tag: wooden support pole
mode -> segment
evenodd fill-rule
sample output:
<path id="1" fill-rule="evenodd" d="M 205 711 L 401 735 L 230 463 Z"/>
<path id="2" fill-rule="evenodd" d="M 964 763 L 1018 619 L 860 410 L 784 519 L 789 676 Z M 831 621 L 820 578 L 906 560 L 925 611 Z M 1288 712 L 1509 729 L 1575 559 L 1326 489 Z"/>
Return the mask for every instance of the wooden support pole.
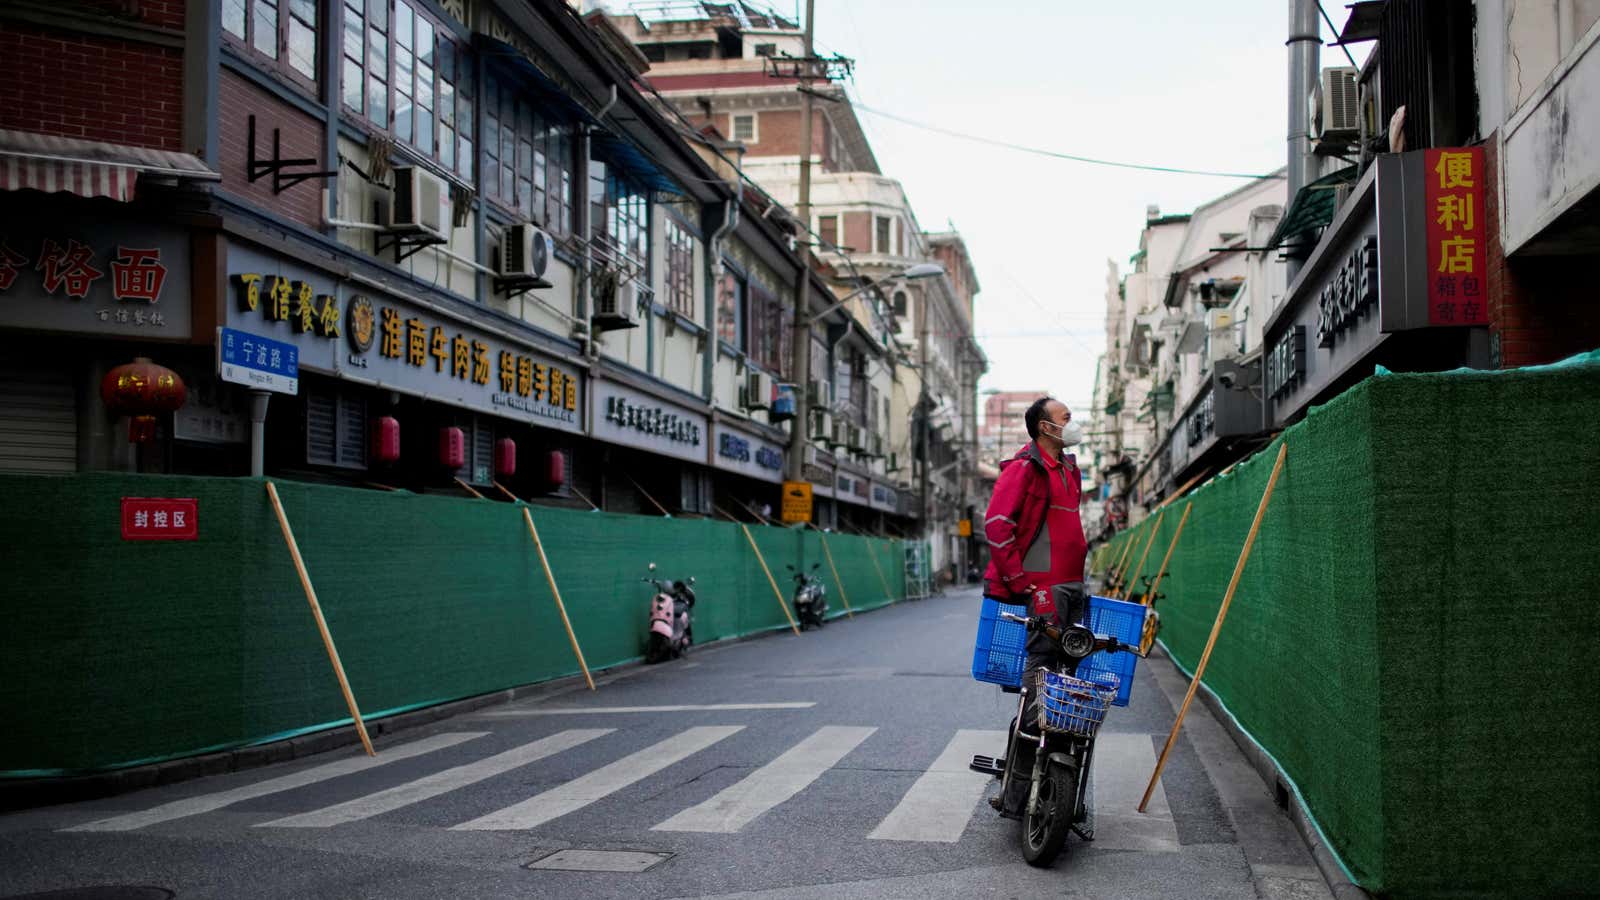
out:
<path id="1" fill-rule="evenodd" d="M 1220 606 L 1207 642 L 1196 666 L 1192 680 L 1138 809 L 1141 813 L 1145 812 L 1152 793 L 1176 740 L 1188 708 L 1198 688 L 1238 585 L 1286 458 L 1287 442 L 1281 444 L 1270 477 L 1226 592 Z"/>
<path id="2" fill-rule="evenodd" d="M 739 520 L 732 516 L 720 507 L 713 504 L 713 508 L 714 512 L 731 522 L 739 525 Z"/>
<path id="3" fill-rule="evenodd" d="M 741 522 L 740 526 L 757 557 L 758 561 L 766 576 L 783 613 L 794 633 L 799 636 L 800 631 L 796 622 L 790 611 L 788 603 L 783 596 L 766 562 L 747 525 Z"/>
<path id="4" fill-rule="evenodd" d="M 882 570 L 876 558 L 876 554 L 873 550 L 871 542 L 873 538 L 863 538 L 868 542 L 867 547 L 868 555 L 879 578 L 882 586 L 885 592 L 885 599 L 891 602 L 895 600 Z"/>
<path id="5" fill-rule="evenodd" d="M 1185 492 L 1210 474 L 1211 468 L 1209 467 L 1181 486 L 1158 505 L 1159 508 L 1163 507 L 1182 497 Z"/>
<path id="6" fill-rule="evenodd" d="M 1122 586 L 1121 599 L 1126 600 L 1130 594 L 1133 583 L 1137 580 L 1138 575 L 1142 573 L 1143 567 L 1164 518 L 1164 510 L 1160 510 L 1154 523 L 1151 527 L 1148 539 L 1136 565 L 1132 572 L 1132 577 L 1127 579 Z"/>
<path id="7" fill-rule="evenodd" d="M 596 687 L 572 627 L 540 538 L 528 507 L 524 506 L 522 511 L 550 586 L 563 624 L 589 689 L 594 692 Z"/>
<path id="8" fill-rule="evenodd" d="M 1155 595 L 1164 576 L 1178 540 L 1183 530 L 1192 509 L 1192 503 L 1188 503 L 1185 508 L 1183 515 L 1161 563 L 1151 587 L 1145 595 L 1144 605 L 1148 606 L 1153 605 Z"/>
<path id="9" fill-rule="evenodd" d="M 266 488 L 316 623 L 318 629 L 364 749 L 369 756 L 376 755 L 332 638 L 288 520 L 273 482 L 267 480 Z"/>
<path id="10" fill-rule="evenodd" d="M 569 485 L 568 489 L 579 499 L 590 506 L 592 511 L 599 511 L 599 507 L 591 500 L 574 486 Z"/>
<path id="11" fill-rule="evenodd" d="M 520 499 L 502 484 L 496 480 L 492 482 L 493 486 L 509 499 L 513 501 L 519 501 Z"/>
<path id="12" fill-rule="evenodd" d="M 764 525 L 772 526 L 772 521 L 748 504 L 734 496 L 734 501 L 757 521 Z"/>
<path id="13" fill-rule="evenodd" d="M 479 500 L 486 499 L 476 490 L 459 477 L 454 478 L 455 483 L 468 493 Z"/>
<path id="14" fill-rule="evenodd" d="M 664 517 L 672 517 L 669 511 L 663 506 L 631 476 L 625 476 L 644 497 L 653 505 L 657 508 Z"/>
<path id="15" fill-rule="evenodd" d="M 1135 539 L 1132 532 L 1125 532 L 1124 546 L 1122 551 L 1118 556 L 1116 563 L 1107 571 L 1107 584 L 1114 584 L 1116 575 L 1123 567 L 1130 550 L 1132 544 Z"/>
<path id="16" fill-rule="evenodd" d="M 827 535 L 819 532 L 816 540 L 822 541 L 822 556 L 827 556 L 827 569 L 834 574 L 834 582 L 838 587 L 838 598 L 845 602 L 845 615 L 851 618 L 856 618 L 856 612 L 850 609 L 850 597 L 845 592 L 845 579 L 838 577 L 838 567 L 834 563 L 834 552 L 827 548 Z"/>

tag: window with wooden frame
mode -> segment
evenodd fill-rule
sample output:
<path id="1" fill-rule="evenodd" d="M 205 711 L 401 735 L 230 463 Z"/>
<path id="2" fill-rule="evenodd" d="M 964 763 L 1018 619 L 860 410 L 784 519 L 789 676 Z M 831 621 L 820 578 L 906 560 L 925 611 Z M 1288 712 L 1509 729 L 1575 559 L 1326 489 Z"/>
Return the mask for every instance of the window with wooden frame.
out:
<path id="1" fill-rule="evenodd" d="M 573 126 L 568 120 L 539 112 L 537 104 L 518 92 L 513 82 L 491 78 L 485 85 L 483 194 L 489 199 L 540 224 L 546 231 L 561 237 L 572 230 Z"/>
<path id="2" fill-rule="evenodd" d="M 318 80 L 318 0 L 222 0 L 222 31 L 225 39 L 248 57 L 309 88 L 314 88 Z"/>
<path id="3" fill-rule="evenodd" d="M 448 26 L 402 0 L 345 0 L 342 51 L 342 97 L 344 107 L 425 157 L 469 181 L 473 179 L 475 150 L 473 139 L 473 60 Z"/>
<path id="4" fill-rule="evenodd" d="M 665 218 L 665 280 L 666 306 L 674 312 L 688 318 L 694 319 L 694 235 L 672 215 Z"/>
<path id="5" fill-rule="evenodd" d="M 888 217 L 878 215 L 875 219 L 875 228 L 873 252 L 879 254 L 888 254 L 890 250 L 892 220 Z"/>
<path id="6" fill-rule="evenodd" d="M 838 246 L 840 242 L 838 231 L 839 221 L 839 215 L 825 215 L 818 218 L 818 232 L 821 240 L 830 245 L 830 250 L 832 246 Z"/>
<path id="7" fill-rule="evenodd" d="M 759 282 L 751 280 L 749 284 L 747 309 L 749 322 L 747 330 L 749 357 L 758 365 L 770 372 L 781 376 L 783 371 L 783 336 L 786 332 L 782 305 L 775 293 Z"/>
<path id="8" fill-rule="evenodd" d="M 642 267 L 645 273 L 649 273 L 649 225 L 650 205 L 648 192 L 634 184 L 630 179 L 598 160 L 590 160 L 591 229 L 593 242 L 613 256 L 619 255 Z"/>

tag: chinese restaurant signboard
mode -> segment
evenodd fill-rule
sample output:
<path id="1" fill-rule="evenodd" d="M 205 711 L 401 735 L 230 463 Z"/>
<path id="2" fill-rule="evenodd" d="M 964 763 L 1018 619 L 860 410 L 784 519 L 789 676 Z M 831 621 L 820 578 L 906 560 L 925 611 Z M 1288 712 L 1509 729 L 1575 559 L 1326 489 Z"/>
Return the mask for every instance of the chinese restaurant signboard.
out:
<path id="1" fill-rule="evenodd" d="M 85 221 L 69 224 L 14 221 L 0 224 L 0 326 L 150 339 L 185 339 L 191 336 L 189 236 L 179 229 L 156 226 L 113 224 Z"/>
<path id="2" fill-rule="evenodd" d="M 228 251 L 230 295 L 225 303 L 227 327 L 291 345 L 298 351 L 298 368 L 417 396 L 539 426 L 581 433 L 585 390 L 581 369 L 572 363 L 506 339 L 467 320 L 382 291 L 347 282 L 298 262 L 233 242 Z"/>
<path id="3" fill-rule="evenodd" d="M 1488 325 L 1485 269 L 1487 256 L 1483 217 L 1484 161 L 1481 147 L 1453 149 L 1431 149 L 1424 151 L 1425 197 L 1424 209 L 1427 216 L 1428 322 L 1433 326 Z"/>

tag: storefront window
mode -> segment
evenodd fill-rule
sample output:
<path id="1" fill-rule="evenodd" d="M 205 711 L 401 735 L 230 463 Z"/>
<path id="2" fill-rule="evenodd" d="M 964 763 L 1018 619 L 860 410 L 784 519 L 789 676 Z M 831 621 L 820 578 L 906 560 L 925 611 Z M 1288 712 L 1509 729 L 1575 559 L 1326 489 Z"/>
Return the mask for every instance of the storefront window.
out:
<path id="1" fill-rule="evenodd" d="M 249 57 L 285 74 L 307 86 L 313 86 L 317 83 L 318 5 L 316 0 L 222 0 L 222 25 L 225 36 Z"/>
<path id="2" fill-rule="evenodd" d="M 345 106 L 446 169 L 470 180 L 473 174 L 474 146 L 472 140 L 473 99 L 472 60 L 448 28 L 401 0 L 384 0 L 345 0 L 342 50 L 342 97 Z"/>

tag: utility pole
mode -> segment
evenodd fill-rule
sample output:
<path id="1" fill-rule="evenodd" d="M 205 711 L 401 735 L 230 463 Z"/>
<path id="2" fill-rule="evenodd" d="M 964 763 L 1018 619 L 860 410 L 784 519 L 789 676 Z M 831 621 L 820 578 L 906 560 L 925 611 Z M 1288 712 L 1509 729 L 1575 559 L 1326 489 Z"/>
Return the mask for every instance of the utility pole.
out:
<path id="1" fill-rule="evenodd" d="M 1289 0 L 1288 67 L 1289 84 L 1288 95 L 1287 176 L 1288 200 L 1292 204 L 1300 190 L 1316 178 L 1316 162 L 1311 149 L 1311 125 L 1307 98 L 1320 76 L 1319 70 L 1321 37 L 1317 0 Z M 1302 264 L 1303 251 L 1291 247 L 1287 262 L 1287 283 L 1292 283 Z"/>
<path id="2" fill-rule="evenodd" d="M 930 289 L 925 289 L 920 292 L 918 331 L 919 335 L 919 391 L 918 408 L 920 420 L 922 460 L 920 479 L 921 511 L 924 539 L 929 542 L 928 564 L 931 572 L 932 558 L 932 534 L 930 490 L 931 444 L 931 415 L 928 382 L 930 376 L 928 362 L 929 321 Z"/>
<path id="3" fill-rule="evenodd" d="M 796 213 L 803 227 L 799 246 L 801 266 L 793 314 L 791 371 L 795 380 L 796 414 L 791 427 L 788 471 L 791 481 L 805 481 L 805 461 L 811 413 L 809 404 L 810 358 L 809 288 L 811 243 L 809 239 L 811 218 L 810 209 L 813 100 L 809 85 L 814 69 L 814 0 L 806 0 L 803 40 L 803 58 L 799 70 L 801 109 L 801 133 L 799 194 Z"/>

